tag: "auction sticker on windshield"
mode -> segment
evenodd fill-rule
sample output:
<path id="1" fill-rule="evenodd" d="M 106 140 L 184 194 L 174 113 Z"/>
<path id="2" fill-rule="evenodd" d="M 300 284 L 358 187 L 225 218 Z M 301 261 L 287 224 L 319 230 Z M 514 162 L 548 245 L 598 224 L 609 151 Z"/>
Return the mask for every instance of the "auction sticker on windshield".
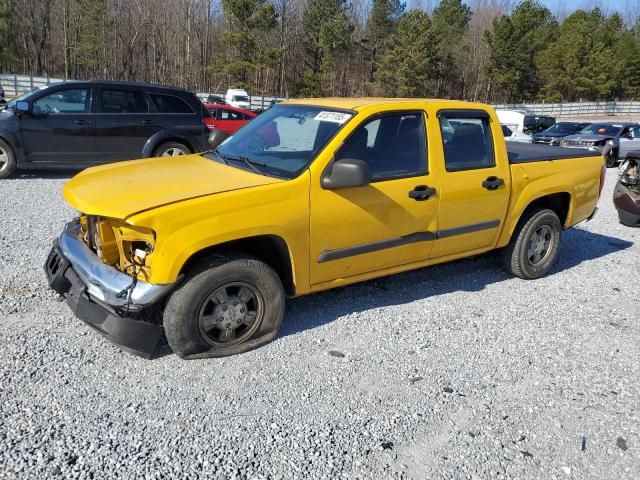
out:
<path id="1" fill-rule="evenodd" d="M 352 114 L 338 112 L 326 111 L 320 111 L 314 118 L 314 120 L 319 121 L 325 121 L 337 123 L 342 124 L 351 118 Z"/>

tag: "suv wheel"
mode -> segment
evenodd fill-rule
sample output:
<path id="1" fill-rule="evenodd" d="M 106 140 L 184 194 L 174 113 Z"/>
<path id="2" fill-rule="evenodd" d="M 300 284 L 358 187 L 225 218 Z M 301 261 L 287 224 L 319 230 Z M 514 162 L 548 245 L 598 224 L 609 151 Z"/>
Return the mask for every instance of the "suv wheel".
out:
<path id="1" fill-rule="evenodd" d="M 186 359 L 221 357 L 242 353 L 266 344 L 277 335 L 284 315 L 285 295 L 279 276 L 268 265 L 252 257 L 219 255 L 211 258 L 204 266 L 188 275 L 183 285 L 172 294 L 165 308 L 163 322 L 168 344 L 177 355 Z"/>
<path id="2" fill-rule="evenodd" d="M 0 139 L 0 180 L 9 177 L 16 169 L 16 164 L 15 155 L 11 147 L 5 141 Z"/>
<path id="3" fill-rule="evenodd" d="M 520 221 L 508 245 L 503 250 L 502 254 L 505 267 L 508 272 L 523 279 L 535 279 L 545 275 L 553 265 L 557 258 L 562 227 L 559 219 L 556 213 L 549 209 L 536 209 L 526 213 Z"/>
<path id="4" fill-rule="evenodd" d="M 155 149 L 154 153 L 154 157 L 169 156 L 173 156 L 186 155 L 192 153 L 190 149 L 185 145 L 181 143 L 177 142 L 165 142 L 160 145 Z"/>

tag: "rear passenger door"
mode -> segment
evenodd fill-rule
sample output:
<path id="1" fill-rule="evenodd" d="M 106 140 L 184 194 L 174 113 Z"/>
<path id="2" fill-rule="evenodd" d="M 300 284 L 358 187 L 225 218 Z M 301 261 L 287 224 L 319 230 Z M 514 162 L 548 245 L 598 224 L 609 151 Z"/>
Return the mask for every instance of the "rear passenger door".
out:
<path id="1" fill-rule="evenodd" d="M 438 221 L 438 239 L 434 243 L 431 255 L 434 258 L 491 247 L 499 233 L 508 204 L 510 189 L 510 170 L 508 164 L 497 164 L 493 138 L 500 138 L 499 132 L 501 125 L 492 123 L 488 114 L 481 110 L 443 110 L 438 113 L 444 158 L 444 168 L 440 176 L 440 201 Z"/>
<path id="2" fill-rule="evenodd" d="M 143 89 L 132 87 L 111 86 L 107 85 L 100 88 L 98 93 L 96 125 L 97 162 L 106 162 L 141 158 L 143 148 L 149 137 L 162 128 L 155 116 L 150 114 L 149 102 Z"/>

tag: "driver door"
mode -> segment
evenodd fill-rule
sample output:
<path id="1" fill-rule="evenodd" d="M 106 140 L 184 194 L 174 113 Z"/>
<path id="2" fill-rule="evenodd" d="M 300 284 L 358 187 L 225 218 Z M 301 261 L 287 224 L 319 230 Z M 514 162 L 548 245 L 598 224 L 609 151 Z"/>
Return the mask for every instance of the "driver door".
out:
<path id="1" fill-rule="evenodd" d="M 310 272 L 312 285 L 316 285 L 429 259 L 437 225 L 439 197 L 435 177 L 428 170 L 425 119 L 424 111 L 414 111 L 388 113 L 371 117 L 356 128 L 335 155 L 335 161 L 342 159 L 363 160 L 369 165 L 370 184 L 364 186 L 331 190 L 323 188 L 320 182 L 313 182 L 311 189 L 311 243 Z"/>
<path id="2" fill-rule="evenodd" d="M 94 162 L 96 158 L 95 135 L 95 116 L 91 111 L 92 88 L 74 85 L 60 87 L 54 90 L 47 89 L 45 95 L 35 99 L 32 103 L 32 108 L 30 113 L 22 115 L 20 119 L 20 131 L 24 148 L 26 161 L 33 164 L 51 162 L 61 163 L 68 162 L 70 166 Z"/>

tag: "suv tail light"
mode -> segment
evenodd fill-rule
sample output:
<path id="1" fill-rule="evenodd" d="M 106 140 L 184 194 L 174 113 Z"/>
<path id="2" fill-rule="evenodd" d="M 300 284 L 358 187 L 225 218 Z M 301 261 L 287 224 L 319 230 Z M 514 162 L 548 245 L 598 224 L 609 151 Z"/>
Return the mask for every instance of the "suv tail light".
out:
<path id="1" fill-rule="evenodd" d="M 209 117 L 203 117 L 203 125 L 207 127 L 209 131 L 214 130 L 215 126 L 215 121 L 213 118 Z"/>

